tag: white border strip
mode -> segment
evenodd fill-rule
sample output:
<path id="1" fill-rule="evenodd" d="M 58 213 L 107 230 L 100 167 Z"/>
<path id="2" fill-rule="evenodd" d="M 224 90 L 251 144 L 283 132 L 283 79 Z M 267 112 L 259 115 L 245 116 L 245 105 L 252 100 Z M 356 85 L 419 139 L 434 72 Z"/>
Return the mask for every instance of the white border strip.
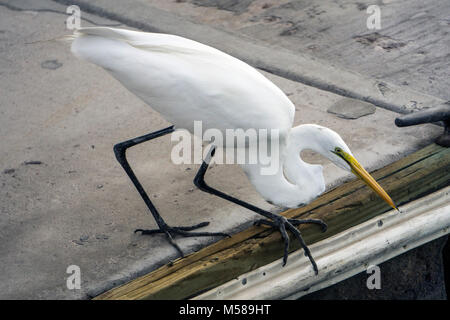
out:
<path id="1" fill-rule="evenodd" d="M 450 186 L 441 190 L 403 206 L 400 213 L 393 210 L 310 246 L 313 255 L 318 265 L 319 275 L 315 275 L 308 259 L 303 255 L 303 250 L 299 250 L 289 255 L 288 265 L 281 267 L 281 259 L 240 276 L 193 299 L 295 299 L 312 292 L 325 288 L 366 270 L 368 266 L 379 264 L 412 249 L 449 233 L 450 229 Z"/>

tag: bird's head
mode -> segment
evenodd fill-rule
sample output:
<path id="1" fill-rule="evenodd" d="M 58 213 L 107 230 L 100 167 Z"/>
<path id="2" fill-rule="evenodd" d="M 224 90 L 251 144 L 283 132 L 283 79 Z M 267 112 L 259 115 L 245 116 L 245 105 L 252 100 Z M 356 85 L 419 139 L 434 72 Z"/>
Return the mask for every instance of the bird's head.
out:
<path id="1" fill-rule="evenodd" d="M 393 208 L 397 210 L 398 209 L 390 197 L 376 181 L 363 167 L 355 158 L 349 148 L 340 136 L 334 131 L 328 128 L 316 126 L 320 131 L 315 134 L 316 142 L 320 147 L 320 153 L 339 167 L 354 174 L 363 181 L 387 203 Z"/>

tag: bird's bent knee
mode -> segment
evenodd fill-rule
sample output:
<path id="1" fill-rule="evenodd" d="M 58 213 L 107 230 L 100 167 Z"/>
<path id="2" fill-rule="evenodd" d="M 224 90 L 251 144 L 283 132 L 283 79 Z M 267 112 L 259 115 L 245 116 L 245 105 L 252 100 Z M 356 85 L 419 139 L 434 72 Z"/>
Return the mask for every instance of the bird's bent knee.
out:
<path id="1" fill-rule="evenodd" d="M 116 157 L 119 161 L 124 158 L 125 154 L 126 147 L 125 149 L 121 143 L 117 143 L 119 144 L 114 145 L 113 150 Z"/>
<path id="2" fill-rule="evenodd" d="M 206 182 L 205 184 L 204 180 L 198 179 L 194 179 L 193 181 L 194 185 L 200 189 L 201 190 L 207 189 L 206 188 Z"/>

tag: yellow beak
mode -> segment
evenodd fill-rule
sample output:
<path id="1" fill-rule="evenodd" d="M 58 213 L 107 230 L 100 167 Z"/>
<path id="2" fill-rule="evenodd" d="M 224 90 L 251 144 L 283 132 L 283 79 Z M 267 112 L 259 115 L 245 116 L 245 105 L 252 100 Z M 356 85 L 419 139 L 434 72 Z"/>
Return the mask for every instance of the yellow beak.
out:
<path id="1" fill-rule="evenodd" d="M 384 190 L 376 181 L 359 163 L 353 156 L 343 151 L 339 153 L 335 153 L 342 158 L 349 164 L 351 168 L 353 173 L 362 180 L 372 189 L 387 203 L 393 208 L 399 211 L 399 210 L 390 197 Z"/>

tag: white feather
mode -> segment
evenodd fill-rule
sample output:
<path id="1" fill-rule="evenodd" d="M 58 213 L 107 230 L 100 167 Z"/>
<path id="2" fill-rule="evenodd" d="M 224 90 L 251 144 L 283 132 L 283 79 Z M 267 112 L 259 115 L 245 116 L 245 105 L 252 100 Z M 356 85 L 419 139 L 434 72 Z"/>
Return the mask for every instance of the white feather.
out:
<path id="1" fill-rule="evenodd" d="M 281 160 L 279 169 L 275 175 L 260 175 L 260 164 L 242 166 L 249 179 L 256 189 L 266 200 L 283 207 L 295 207 L 309 202 L 325 190 L 325 185 L 321 166 L 307 164 L 300 159 L 300 151 L 306 148 L 316 150 L 341 166 L 340 159 L 327 150 L 328 146 L 339 146 L 349 151 L 347 146 L 338 135 L 329 129 L 313 125 L 300 126 L 292 128 L 295 110 L 294 105 L 280 89 L 255 69 L 247 64 L 223 52 L 203 44 L 177 36 L 165 34 L 139 32 L 105 27 L 80 28 L 76 33 L 71 48 L 75 55 L 102 67 L 135 94 L 157 111 L 177 128 L 184 128 L 193 133 L 193 121 L 202 121 L 203 130 L 214 128 L 221 130 L 225 134 L 225 129 L 278 129 L 280 134 Z"/>

